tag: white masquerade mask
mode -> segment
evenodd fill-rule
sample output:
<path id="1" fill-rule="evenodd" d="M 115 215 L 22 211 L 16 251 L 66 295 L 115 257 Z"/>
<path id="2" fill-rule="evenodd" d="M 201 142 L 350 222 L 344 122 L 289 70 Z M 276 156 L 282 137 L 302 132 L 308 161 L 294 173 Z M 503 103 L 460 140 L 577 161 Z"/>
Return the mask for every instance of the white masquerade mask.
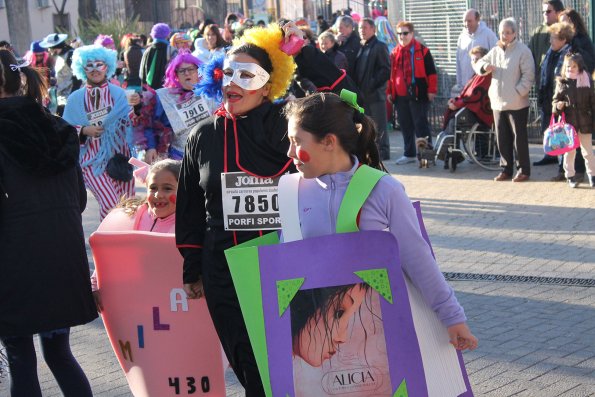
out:
<path id="1" fill-rule="evenodd" d="M 223 67 L 223 86 L 228 86 L 233 82 L 243 89 L 250 90 L 256 90 L 262 88 L 269 80 L 270 74 L 259 65 L 255 63 L 244 63 L 232 61 L 225 59 Z"/>

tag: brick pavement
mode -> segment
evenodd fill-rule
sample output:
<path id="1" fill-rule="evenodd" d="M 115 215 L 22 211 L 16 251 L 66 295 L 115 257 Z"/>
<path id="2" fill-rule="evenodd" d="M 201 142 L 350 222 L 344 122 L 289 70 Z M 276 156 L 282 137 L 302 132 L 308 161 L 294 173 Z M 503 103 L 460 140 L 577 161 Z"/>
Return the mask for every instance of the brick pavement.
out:
<path id="1" fill-rule="evenodd" d="M 495 182 L 491 180 L 495 173 L 483 170 L 472 164 L 462 163 L 455 173 L 443 170 L 439 161 L 438 167 L 419 170 L 415 164 L 400 166 L 389 163 L 388 168 L 405 186 L 412 199 L 421 200 L 426 225 L 442 270 L 446 272 L 516 275 L 595 279 L 595 195 L 595 191 L 587 188 L 570 189 L 565 183 L 554 183 L 547 180 L 557 172 L 555 166 L 533 167 L 531 181 L 527 183 Z M 595 396 L 595 288 L 486 281 L 450 281 L 467 313 L 471 327 L 480 340 L 479 349 L 464 354 L 475 395 L 492 397 L 517 396 L 522 397 Z M 72 335 L 73 351 L 86 372 L 97 396 L 130 396 L 124 377 L 110 348 L 101 321 L 74 329 Z M 40 378 L 45 396 L 50 397 L 61 395 L 45 364 L 40 360 Z M 97 205 L 91 198 L 84 218 L 86 236 L 97 227 Z M 227 371 L 228 396 L 240 397 L 244 395 L 233 374 Z M 393 160 L 402 154 L 402 139 L 398 133 L 391 133 Z M 540 146 L 531 145 L 532 160 L 541 158 Z M 0 397 L 8 394 L 6 378 L 0 380 Z"/>

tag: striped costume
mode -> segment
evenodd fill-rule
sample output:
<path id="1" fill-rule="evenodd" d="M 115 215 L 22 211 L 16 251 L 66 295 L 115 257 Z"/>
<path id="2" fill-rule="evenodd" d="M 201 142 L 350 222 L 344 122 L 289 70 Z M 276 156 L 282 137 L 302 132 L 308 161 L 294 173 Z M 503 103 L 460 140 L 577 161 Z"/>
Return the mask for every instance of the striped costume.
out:
<path id="1" fill-rule="evenodd" d="M 102 220 L 119 201 L 122 196 L 130 197 L 134 195 L 134 179 L 124 182 L 112 179 L 105 171 L 106 164 L 114 154 L 120 153 L 126 156 L 131 156 L 128 140 L 131 136 L 130 109 L 123 90 L 106 82 L 99 86 L 86 85 L 69 96 L 64 115 L 64 119 L 76 127 L 80 137 L 81 147 L 80 159 L 85 185 L 94 195 L 100 205 L 100 219 Z M 81 133 L 83 128 L 90 125 L 103 126 L 105 132 L 99 137 L 89 137 Z"/>

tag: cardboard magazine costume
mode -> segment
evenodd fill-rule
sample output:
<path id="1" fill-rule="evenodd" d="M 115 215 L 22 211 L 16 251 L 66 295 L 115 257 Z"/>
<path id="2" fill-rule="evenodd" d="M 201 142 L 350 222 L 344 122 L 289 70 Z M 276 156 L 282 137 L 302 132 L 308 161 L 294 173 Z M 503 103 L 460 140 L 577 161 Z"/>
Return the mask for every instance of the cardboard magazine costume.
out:
<path id="1" fill-rule="evenodd" d="M 399 259 L 397 242 L 393 235 L 384 231 L 357 232 L 356 215 L 376 183 L 384 173 L 362 165 L 354 175 L 342 202 L 337 221 L 337 234 L 302 240 L 297 215 L 297 188 L 299 175 L 283 176 L 279 186 L 279 198 L 284 242 L 280 243 L 275 232 L 225 251 L 267 396 L 417 396 L 473 396 L 460 354 L 450 345 L 446 330 L 434 313 L 422 300 L 421 295 L 402 272 Z"/>
<path id="2" fill-rule="evenodd" d="M 105 220 L 115 220 L 115 224 L 108 226 L 102 224 L 101 231 L 92 234 L 89 240 L 93 253 L 103 305 L 102 317 L 113 349 L 124 372 L 133 395 L 137 397 L 198 396 L 225 396 L 225 389 L 221 347 L 204 300 L 188 300 L 182 286 L 182 258 L 176 248 L 173 234 L 132 231 L 104 231 L 109 230 L 121 230 L 126 227 L 126 220 L 109 217 Z"/>

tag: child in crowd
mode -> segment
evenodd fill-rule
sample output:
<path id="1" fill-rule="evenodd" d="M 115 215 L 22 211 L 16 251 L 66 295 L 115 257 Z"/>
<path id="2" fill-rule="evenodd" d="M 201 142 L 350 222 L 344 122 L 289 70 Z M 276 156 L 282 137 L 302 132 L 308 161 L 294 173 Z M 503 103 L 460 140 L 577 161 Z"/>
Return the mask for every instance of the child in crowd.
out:
<path id="1" fill-rule="evenodd" d="M 557 81 L 553 99 L 553 113 L 557 115 L 565 112 L 566 122 L 575 127 L 580 139 L 580 147 L 584 160 L 591 188 L 595 187 L 595 157 L 593 153 L 592 139 L 593 127 L 593 118 L 595 114 L 595 93 L 593 89 L 591 78 L 587 72 L 583 57 L 577 53 L 569 53 L 565 56 L 561 74 Z M 563 164 L 566 177 L 570 187 L 574 188 L 578 186 L 579 180 L 575 178 L 575 170 L 574 166 L 576 151 L 573 150 L 564 154 Z"/>
<path id="2" fill-rule="evenodd" d="M 320 236 L 335 232 L 332 227 L 336 222 L 340 205 L 351 178 L 362 163 L 381 170 L 378 151 L 374 142 L 375 128 L 372 119 L 363 114 L 363 109 L 348 103 L 335 94 L 327 93 L 319 93 L 291 102 L 286 109 L 290 147 L 288 153 L 303 178 L 299 182 L 299 209 L 301 230 L 304 238 Z M 456 349 L 476 349 L 478 339 L 469 331 L 463 309 L 456 299 L 453 289 L 446 283 L 427 242 L 423 238 L 415 211 L 401 184 L 388 174 L 380 179 L 361 209 L 358 225 L 360 230 L 388 230 L 398 240 L 400 260 L 404 272 L 420 291 L 425 301 L 436 313 L 443 325 L 447 328 L 450 341 Z"/>
<path id="3" fill-rule="evenodd" d="M 124 200 L 108 215 L 99 227 L 98 232 L 107 229 L 104 225 L 117 223 L 120 230 L 129 230 L 146 231 L 160 233 L 175 233 L 175 225 L 176 195 L 181 162 L 169 159 L 165 159 L 152 164 L 149 168 L 146 178 L 147 198 L 141 199 L 136 197 Z M 101 312 L 103 308 L 97 282 L 96 271 L 91 277 L 92 289 L 98 311 Z"/>
<path id="4" fill-rule="evenodd" d="M 132 112 L 123 89 L 107 82 L 116 70 L 116 51 L 97 45 L 79 47 L 74 51 L 72 65 L 73 71 L 76 77 L 87 82 L 84 86 L 70 95 L 64 113 L 64 119 L 77 129 L 81 146 L 80 159 L 85 185 L 93 194 L 99 203 L 101 220 L 117 203 L 122 196 L 130 197 L 134 195 L 134 181 L 128 167 L 127 160 L 131 155 L 132 132 L 130 118 Z"/>

